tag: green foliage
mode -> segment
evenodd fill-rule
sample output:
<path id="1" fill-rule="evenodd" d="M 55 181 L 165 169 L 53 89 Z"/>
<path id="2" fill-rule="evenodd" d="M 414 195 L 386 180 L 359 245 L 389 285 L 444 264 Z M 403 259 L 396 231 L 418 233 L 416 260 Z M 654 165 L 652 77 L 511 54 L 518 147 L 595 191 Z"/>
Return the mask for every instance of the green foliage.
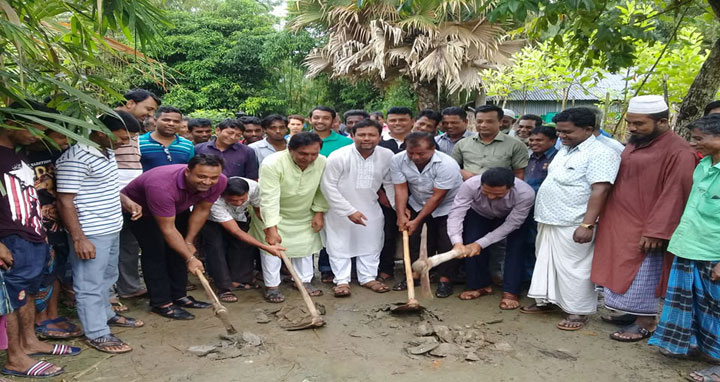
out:
<path id="1" fill-rule="evenodd" d="M 229 110 L 225 109 L 198 109 L 187 115 L 190 118 L 203 118 L 210 119 L 214 125 L 226 119 L 231 118 L 236 118 L 233 112 Z"/>
<path id="2" fill-rule="evenodd" d="M 389 86 L 383 98 L 370 102 L 366 108 L 369 111 L 383 111 L 385 114 L 390 107 L 407 107 L 413 110 L 417 110 L 417 97 L 412 90 L 408 81 L 403 78 L 398 78 Z"/>

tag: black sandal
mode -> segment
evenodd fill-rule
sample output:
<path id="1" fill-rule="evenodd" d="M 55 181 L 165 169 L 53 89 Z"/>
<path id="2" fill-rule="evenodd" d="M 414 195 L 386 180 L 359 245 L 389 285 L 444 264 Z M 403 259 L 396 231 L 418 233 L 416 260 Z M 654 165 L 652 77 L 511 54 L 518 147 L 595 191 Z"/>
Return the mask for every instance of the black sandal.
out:
<path id="1" fill-rule="evenodd" d="M 264 295 L 264 299 L 268 302 L 273 303 L 281 303 L 285 301 L 285 297 L 278 288 L 270 289 L 268 288 L 265 293 Z"/>
<path id="2" fill-rule="evenodd" d="M 638 342 L 650 337 L 655 331 L 650 331 L 636 324 L 632 324 L 622 328 L 610 334 L 609 337 L 613 340 L 621 342 Z M 639 334 L 641 337 L 633 338 L 623 338 L 619 335 L 626 334 Z"/>
<path id="3" fill-rule="evenodd" d="M 174 304 L 180 307 L 185 308 L 202 309 L 206 309 L 212 307 L 212 305 L 208 303 L 195 300 L 193 296 L 186 296 L 181 298 L 174 301 Z"/>
<path id="4" fill-rule="evenodd" d="M 133 328 L 138 328 L 144 326 L 144 322 L 140 320 L 134 318 L 128 317 L 118 314 L 117 314 L 106 322 L 110 326 L 122 327 Z"/>
<path id="5" fill-rule="evenodd" d="M 88 345 L 99 351 L 112 354 L 119 354 L 126 353 L 132 351 L 132 348 L 124 342 L 113 335 L 109 334 L 95 339 L 87 339 Z M 124 345 L 129 348 L 125 350 L 109 350 L 109 348 L 114 347 L 120 347 Z"/>

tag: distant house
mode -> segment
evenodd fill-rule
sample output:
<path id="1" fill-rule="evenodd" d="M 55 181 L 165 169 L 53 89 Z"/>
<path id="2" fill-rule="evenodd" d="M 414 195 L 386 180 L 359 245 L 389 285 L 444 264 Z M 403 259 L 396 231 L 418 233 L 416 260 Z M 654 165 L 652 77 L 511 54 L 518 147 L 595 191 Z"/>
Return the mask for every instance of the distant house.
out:
<path id="1" fill-rule="evenodd" d="M 622 101 L 626 85 L 622 75 L 612 74 L 607 76 L 596 84 L 584 87 L 576 83 L 571 85 L 569 89 L 531 89 L 526 92 L 519 91 L 511 93 L 506 99 L 504 108 L 511 109 L 516 112 L 518 116 L 525 114 L 534 114 L 542 116 L 547 122 L 557 113 L 561 111 L 564 93 L 568 91 L 566 107 L 594 106 L 604 102 L 608 92 L 612 101 Z M 487 97 L 487 103 L 502 105 L 503 100 L 496 97 Z M 619 112 L 621 107 L 619 102 L 614 102 L 609 110 Z"/>

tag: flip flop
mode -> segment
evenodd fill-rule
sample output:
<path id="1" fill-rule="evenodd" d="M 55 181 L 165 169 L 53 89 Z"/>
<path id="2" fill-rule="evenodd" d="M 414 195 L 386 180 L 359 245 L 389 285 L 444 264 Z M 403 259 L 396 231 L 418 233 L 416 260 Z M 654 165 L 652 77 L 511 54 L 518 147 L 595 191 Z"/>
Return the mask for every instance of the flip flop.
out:
<path id="1" fill-rule="evenodd" d="M 29 354 L 29 356 L 48 356 L 52 355 L 59 356 L 75 356 L 79 354 L 82 350 L 81 348 L 60 344 L 54 344 L 52 350 L 49 352 L 40 352 Z"/>
<path id="2" fill-rule="evenodd" d="M 218 297 L 222 302 L 229 303 L 234 303 L 238 301 L 238 298 L 235 294 L 230 291 L 226 291 L 219 294 L 218 293 Z"/>
<path id="3" fill-rule="evenodd" d="M 608 336 L 613 340 L 621 342 L 638 342 L 650 337 L 655 331 L 650 331 L 636 324 L 632 324 L 615 331 Z M 630 334 L 638 334 L 642 336 L 635 338 L 622 338 L 620 335 L 625 333 Z"/>
<path id="4" fill-rule="evenodd" d="M 46 373 L 49 369 L 56 366 L 48 362 L 44 361 L 39 361 L 23 372 L 20 372 L 3 368 L 0 373 L 16 377 L 29 378 L 48 378 L 57 376 L 62 374 L 66 371 L 62 368 L 53 373 Z"/>
<path id="5" fill-rule="evenodd" d="M 687 380 L 695 382 L 712 382 L 720 380 L 720 366 L 716 366 L 697 371 L 694 371 L 690 374 L 695 374 L 704 379 L 694 379 L 689 373 L 686 377 Z"/>
<path id="6" fill-rule="evenodd" d="M 117 314 L 107 321 L 108 326 L 132 328 L 138 328 L 144 326 L 143 321 L 134 318 L 128 317 L 118 314 Z M 124 318 L 124 322 L 120 321 Z"/>
<path id="7" fill-rule="evenodd" d="M 466 290 L 462 292 L 458 295 L 458 298 L 464 301 L 468 301 L 476 299 L 493 293 L 492 289 L 488 290 L 486 289 L 481 289 L 477 290 Z M 470 297 L 471 298 L 464 298 L 462 297 L 465 292 L 478 292 L 478 295 Z"/>
<path id="8" fill-rule="evenodd" d="M 575 318 L 571 319 L 566 317 L 560 322 L 556 325 L 557 328 L 561 330 L 568 331 L 576 331 L 581 329 L 584 328 L 588 321 L 588 317 L 586 316 L 582 318 Z M 568 323 L 581 323 L 582 325 L 575 327 L 570 327 L 563 325 L 562 326 L 563 322 Z"/>
<path id="9" fill-rule="evenodd" d="M 520 312 L 526 314 L 544 314 L 556 311 L 555 305 L 541 305 L 533 304 L 528 306 L 524 306 L 519 309 Z"/>

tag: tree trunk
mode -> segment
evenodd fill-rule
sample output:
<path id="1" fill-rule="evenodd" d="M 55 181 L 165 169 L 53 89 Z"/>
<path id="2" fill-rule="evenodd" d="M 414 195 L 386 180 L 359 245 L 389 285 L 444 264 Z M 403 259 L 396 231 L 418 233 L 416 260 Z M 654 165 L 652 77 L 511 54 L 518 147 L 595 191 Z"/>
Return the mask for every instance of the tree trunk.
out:
<path id="1" fill-rule="evenodd" d="M 481 106 L 486 104 L 487 100 L 487 95 L 485 91 L 484 87 L 477 91 L 474 103 L 474 107 L 477 108 Z"/>
<path id="2" fill-rule="evenodd" d="M 691 122 L 701 117 L 703 113 L 705 105 L 712 101 L 720 88 L 720 38 L 713 45 L 709 55 L 698 73 L 681 105 L 680 109 L 677 115 L 674 130 L 681 136 L 689 140 L 690 136 L 690 132 L 687 127 Z"/>
<path id="3" fill-rule="evenodd" d="M 413 87 L 417 95 L 417 101 L 419 110 L 427 108 L 437 110 L 438 105 L 437 92 L 437 87 L 435 82 L 429 82 L 425 81 L 421 82 L 413 82 Z"/>

